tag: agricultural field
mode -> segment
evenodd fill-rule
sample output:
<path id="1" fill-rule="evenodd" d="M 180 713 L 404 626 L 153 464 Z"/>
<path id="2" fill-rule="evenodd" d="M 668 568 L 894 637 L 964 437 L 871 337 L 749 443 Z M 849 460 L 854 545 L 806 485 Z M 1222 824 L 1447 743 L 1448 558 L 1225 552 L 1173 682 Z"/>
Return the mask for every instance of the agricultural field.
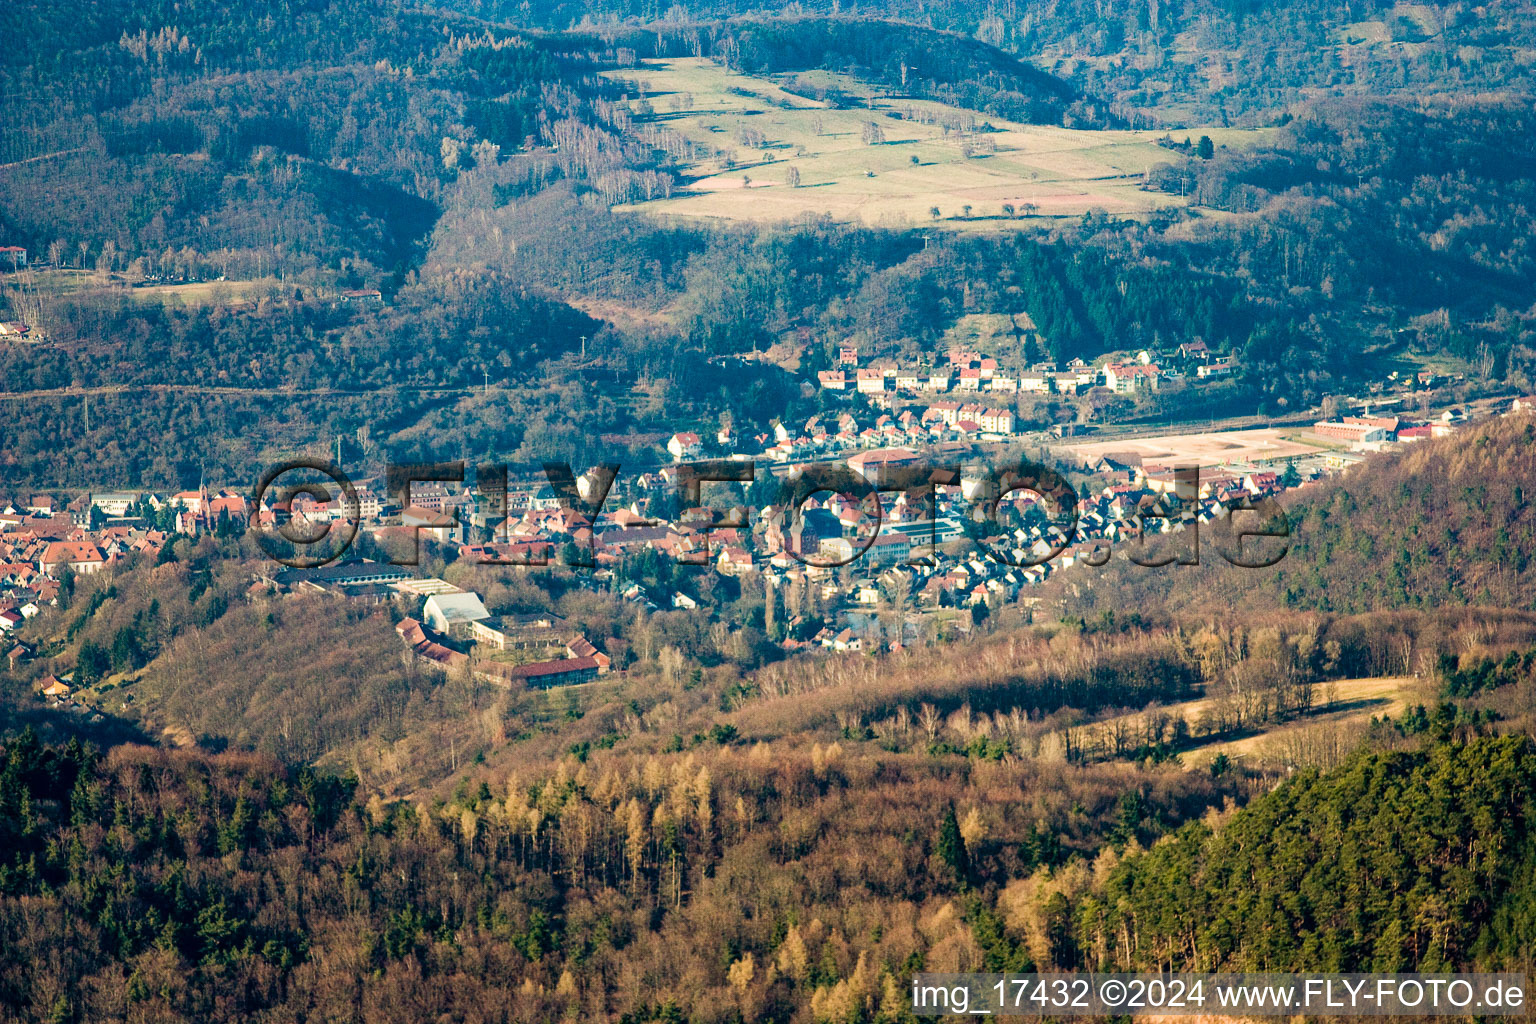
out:
<path id="1" fill-rule="evenodd" d="M 798 73 L 780 81 L 735 73 L 701 57 L 646 61 L 640 68 L 607 74 L 636 84 L 631 106 L 679 134 L 705 149 L 680 194 L 632 207 L 653 214 L 763 221 L 790 220 L 806 214 L 825 214 L 839 220 L 896 227 L 930 224 L 947 230 L 1004 230 L 1026 217 L 1076 217 L 1092 209 L 1130 216 L 1188 202 L 1182 197 L 1141 189 L 1146 171 L 1175 157 L 1157 143 L 1165 131 L 1099 131 L 1014 123 L 942 103 L 876 94 L 856 79 L 824 72 Z M 1193 128 L 1172 132 L 1174 137 L 1209 135 L 1217 146 L 1247 147 L 1261 139 L 1264 129 Z"/>

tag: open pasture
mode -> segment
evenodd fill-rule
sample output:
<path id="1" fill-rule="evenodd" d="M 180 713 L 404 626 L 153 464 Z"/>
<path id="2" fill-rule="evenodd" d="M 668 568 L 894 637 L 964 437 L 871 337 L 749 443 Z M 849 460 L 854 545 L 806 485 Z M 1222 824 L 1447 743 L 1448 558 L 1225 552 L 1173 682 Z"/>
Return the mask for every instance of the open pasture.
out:
<path id="1" fill-rule="evenodd" d="M 646 102 L 655 122 L 701 147 L 683 192 L 634 207 L 653 214 L 769 221 L 822 213 L 839 220 L 897 227 L 929 225 L 949 230 L 1006 230 L 1022 218 L 1079 216 L 1091 208 L 1129 216 L 1187 202 L 1181 197 L 1142 189 L 1145 172 L 1178 156 L 1156 143 L 1165 131 L 1090 130 L 1015 123 L 938 102 L 877 94 L 853 78 L 818 71 L 780 77 L 781 81 L 735 73 L 701 57 L 648 61 L 641 68 L 609 73 L 635 84 L 631 107 L 643 115 Z M 1193 128 L 1170 133 L 1175 137 L 1209 135 L 1218 146 L 1252 145 L 1262 130 Z"/>

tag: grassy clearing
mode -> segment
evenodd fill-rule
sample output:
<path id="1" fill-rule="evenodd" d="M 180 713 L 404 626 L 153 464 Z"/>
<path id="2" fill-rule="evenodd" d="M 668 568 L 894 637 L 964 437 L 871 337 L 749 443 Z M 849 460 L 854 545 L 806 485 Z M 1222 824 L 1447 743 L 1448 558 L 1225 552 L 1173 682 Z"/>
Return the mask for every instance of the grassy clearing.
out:
<path id="1" fill-rule="evenodd" d="M 1399 716 L 1413 703 L 1426 701 L 1415 678 L 1404 675 L 1343 680 L 1318 685 L 1314 710 L 1302 719 L 1275 724 L 1239 738 L 1201 743 L 1181 753 L 1182 764 L 1191 768 L 1206 766 L 1220 753 L 1235 761 L 1264 762 L 1288 757 L 1288 752 L 1303 745 L 1305 740 L 1321 732 L 1340 732 L 1357 736 L 1372 717 Z M 1219 698 L 1209 697 L 1160 707 L 1156 711 L 1173 719 L 1181 717 L 1193 726 L 1216 708 Z M 1148 713 L 1142 712 L 1109 721 L 1125 720 L 1136 732 Z"/>
<path id="2" fill-rule="evenodd" d="M 253 300 L 282 287 L 277 279 L 269 277 L 257 280 L 243 281 L 200 282 L 174 285 L 157 285 L 130 289 L 126 292 L 130 298 L 142 301 L 159 301 L 190 306 L 237 303 Z"/>
<path id="3" fill-rule="evenodd" d="M 1026 312 L 1010 316 L 1006 314 L 965 314 L 946 331 L 935 346 L 935 351 L 942 353 L 953 347 L 965 348 L 1017 363 L 1025 362 L 1026 348 L 1023 339 L 1027 332 L 1036 330 L 1036 326 Z M 1045 339 L 1041 338 L 1037 341 L 1037 349 L 1045 346 Z"/>
<path id="4" fill-rule="evenodd" d="M 253 300 L 282 288 L 282 284 L 277 278 L 267 277 L 251 280 L 206 281 L 188 283 L 129 287 L 124 279 L 115 275 L 106 283 L 94 272 L 65 268 L 36 271 L 33 276 L 33 284 L 42 293 L 59 296 L 96 292 L 119 295 L 132 300 L 191 306 L 238 303 Z M 0 283 L 15 285 L 19 275 L 7 274 L 0 278 Z"/>
<path id="5" fill-rule="evenodd" d="M 855 79 L 823 72 L 794 74 L 795 94 L 770 79 L 734 73 L 700 57 L 648 62 L 638 70 L 609 73 L 637 83 L 634 106 L 643 94 L 660 123 L 719 153 L 694 165 L 687 193 L 637 206 L 654 214 L 766 221 L 793 219 L 808 214 L 826 214 L 840 220 L 901 227 L 930 225 L 948 230 L 1006 230 L 1027 216 L 1076 217 L 1091 209 L 1130 215 L 1185 203 L 1180 197 L 1141 190 L 1145 172 L 1176 157 L 1155 143 L 1164 131 L 1099 131 L 1019 124 L 934 102 L 876 95 Z M 1174 132 L 1174 137 L 1209 135 L 1218 146 L 1252 146 L 1264 130 L 1196 128 Z M 857 98 L 852 108 L 835 109 L 831 101 L 798 94 L 808 86 Z M 870 123 L 877 125 L 885 141 L 871 144 L 865 138 Z M 945 130 L 944 123 L 973 125 L 969 134 Z M 787 184 L 792 166 L 801 176 L 798 188 Z M 760 131 L 762 143 L 742 141 Z M 968 141 L 974 149 L 969 159 L 962 150 Z"/>

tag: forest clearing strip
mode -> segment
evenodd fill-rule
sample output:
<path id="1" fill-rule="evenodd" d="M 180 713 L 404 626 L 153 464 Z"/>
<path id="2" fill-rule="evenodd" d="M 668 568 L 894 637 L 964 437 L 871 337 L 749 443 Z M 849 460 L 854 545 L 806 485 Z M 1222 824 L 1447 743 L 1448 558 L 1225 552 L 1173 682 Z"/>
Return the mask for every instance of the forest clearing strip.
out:
<path id="1" fill-rule="evenodd" d="M 1227 733 L 1188 739 L 1179 752 L 1187 766 L 1205 765 L 1222 753 L 1232 759 L 1260 754 L 1269 744 L 1320 725 L 1347 726 L 1365 725 L 1372 717 L 1399 716 L 1419 697 L 1416 678 L 1411 676 L 1363 677 L 1314 684 L 1315 703 L 1309 711 L 1299 716 L 1242 727 L 1237 735 Z M 1204 717 L 1217 713 L 1238 700 L 1225 694 L 1213 694 L 1189 701 L 1159 706 L 1126 715 L 1114 716 L 1084 727 L 1106 736 L 1118 726 L 1134 737 L 1143 734 L 1149 718 L 1161 715 L 1171 722 L 1182 718 L 1193 729 Z"/>

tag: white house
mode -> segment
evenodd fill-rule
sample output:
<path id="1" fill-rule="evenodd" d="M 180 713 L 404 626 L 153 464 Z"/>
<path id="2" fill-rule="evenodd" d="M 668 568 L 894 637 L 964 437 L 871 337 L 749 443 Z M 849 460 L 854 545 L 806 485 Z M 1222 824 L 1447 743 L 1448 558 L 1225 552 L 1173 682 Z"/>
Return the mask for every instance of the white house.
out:
<path id="1" fill-rule="evenodd" d="M 1145 390 L 1157 390 L 1159 386 L 1160 370 L 1156 364 L 1145 365 L 1138 363 L 1107 363 L 1103 370 L 1106 386 L 1118 393 L 1127 393 Z"/>
<path id="2" fill-rule="evenodd" d="M 673 434 L 667 443 L 667 449 L 676 462 L 698 456 L 702 451 L 701 439 L 698 434 L 690 432 L 681 432 Z"/>
<path id="3" fill-rule="evenodd" d="M 882 369 L 864 368 L 857 371 L 857 390 L 861 393 L 883 393 L 886 389 L 886 377 Z"/>

